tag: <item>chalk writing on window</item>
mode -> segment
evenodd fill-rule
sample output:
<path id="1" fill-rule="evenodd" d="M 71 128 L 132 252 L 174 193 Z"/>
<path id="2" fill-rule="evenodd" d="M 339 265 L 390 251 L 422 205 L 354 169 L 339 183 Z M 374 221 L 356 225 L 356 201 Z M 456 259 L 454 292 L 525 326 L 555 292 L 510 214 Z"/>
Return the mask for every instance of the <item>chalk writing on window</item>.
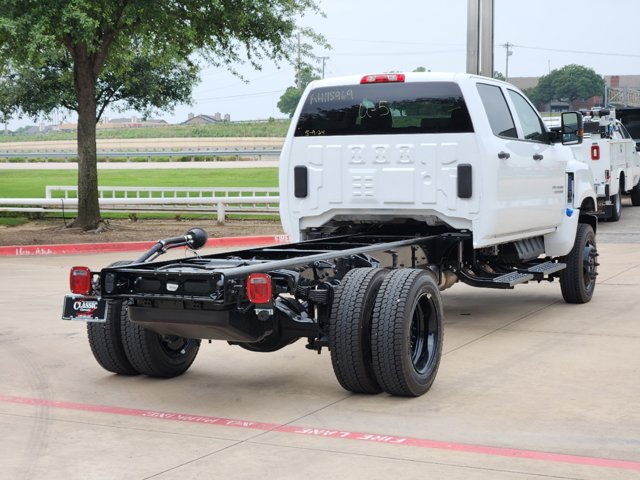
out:
<path id="1" fill-rule="evenodd" d="M 339 100 L 344 100 L 349 99 L 353 100 L 353 89 L 338 89 L 336 90 L 330 90 L 326 91 L 312 92 L 309 96 L 309 105 L 312 105 L 320 103 L 326 103 L 333 102 Z"/>

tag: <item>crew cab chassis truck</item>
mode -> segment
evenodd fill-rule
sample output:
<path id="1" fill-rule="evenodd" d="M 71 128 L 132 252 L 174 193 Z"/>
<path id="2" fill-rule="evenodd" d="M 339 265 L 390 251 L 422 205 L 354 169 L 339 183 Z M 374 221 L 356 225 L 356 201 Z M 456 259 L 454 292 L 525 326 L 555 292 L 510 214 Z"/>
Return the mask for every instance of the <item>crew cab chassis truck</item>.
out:
<path id="1" fill-rule="evenodd" d="M 582 160 L 589 165 L 593 176 L 594 188 L 596 193 L 598 214 L 599 218 L 614 222 L 620 220 L 622 212 L 622 195 L 630 194 L 632 206 L 640 206 L 640 156 L 636 149 L 636 143 L 628 132 L 624 125 L 615 117 L 615 111 L 602 109 L 584 113 L 584 141 L 580 146 L 574 147 L 577 159 Z"/>
<path id="2" fill-rule="evenodd" d="M 548 131 L 533 106 L 518 89 L 506 83 L 472 75 L 411 73 L 355 76 L 311 82 L 298 105 L 282 151 L 280 171 L 281 220 L 293 243 L 158 262 L 156 257 L 171 247 L 185 246 L 194 250 L 206 243 L 206 232 L 194 228 L 184 236 L 163 240 L 135 261 L 119 262 L 97 272 L 84 267 L 72 267 L 70 277 L 72 294 L 65 298 L 63 318 L 87 320 L 90 347 L 100 366 L 117 374 L 171 377 L 184 373 L 192 363 L 203 339 L 223 340 L 254 352 L 274 352 L 304 337 L 310 350 L 329 349 L 337 380 L 348 391 L 371 394 L 383 391 L 399 396 L 418 396 L 428 391 L 437 374 L 443 343 L 443 307 L 440 292 L 459 281 L 477 287 L 508 289 L 522 283 L 559 280 L 563 298 L 570 303 L 586 303 L 593 297 L 597 271 L 595 196 L 586 164 L 574 160 L 568 144 L 579 144 L 582 118 L 576 111 L 563 114 L 561 128 L 556 132 Z"/>

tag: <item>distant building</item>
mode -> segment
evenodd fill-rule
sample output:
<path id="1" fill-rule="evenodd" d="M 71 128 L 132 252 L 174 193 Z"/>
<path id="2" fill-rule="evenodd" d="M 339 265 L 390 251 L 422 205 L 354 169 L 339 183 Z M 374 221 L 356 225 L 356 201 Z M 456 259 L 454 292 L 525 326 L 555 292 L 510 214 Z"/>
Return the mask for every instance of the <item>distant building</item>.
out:
<path id="1" fill-rule="evenodd" d="M 169 125 L 166 121 L 161 119 L 141 119 L 135 115 L 131 117 L 109 119 L 105 116 L 97 125 L 97 129 L 129 128 L 152 127 Z"/>
<path id="2" fill-rule="evenodd" d="M 188 114 L 188 119 L 180 124 L 184 125 L 197 125 L 212 124 L 230 121 L 230 115 L 225 113 L 224 118 L 221 113 L 217 112 L 212 115 L 201 114 L 197 115 L 191 114 L 193 113 Z"/>
<path id="3" fill-rule="evenodd" d="M 136 116 L 130 117 L 118 118 L 110 119 L 104 116 L 96 126 L 96 130 L 102 130 L 124 128 L 158 127 L 163 126 L 167 126 L 168 124 L 165 120 L 159 119 L 141 119 Z M 77 123 L 62 123 L 55 128 L 58 130 L 68 132 L 73 131 L 77 131 Z"/>

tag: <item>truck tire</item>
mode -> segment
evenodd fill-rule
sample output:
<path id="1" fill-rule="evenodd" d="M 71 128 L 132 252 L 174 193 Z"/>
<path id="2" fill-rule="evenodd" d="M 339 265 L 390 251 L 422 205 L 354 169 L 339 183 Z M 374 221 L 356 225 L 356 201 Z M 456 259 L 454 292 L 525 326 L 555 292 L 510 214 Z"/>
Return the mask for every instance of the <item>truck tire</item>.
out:
<path id="1" fill-rule="evenodd" d="M 607 220 L 611 222 L 615 222 L 619 221 L 621 217 L 622 205 L 622 185 L 620 191 L 615 195 L 611 197 L 612 203 L 613 203 L 610 216 Z"/>
<path id="2" fill-rule="evenodd" d="M 386 277 L 377 295 L 372 318 L 372 363 L 375 376 L 383 390 L 393 395 L 406 396 L 418 396 L 426 393 L 434 382 L 440 362 L 443 340 L 443 309 L 439 289 L 433 277 L 429 272 L 413 269 L 401 269 L 393 272 Z"/>
<path id="3" fill-rule="evenodd" d="M 105 323 L 91 322 L 87 322 L 87 332 L 90 348 L 95 359 L 104 369 L 115 374 L 130 375 L 137 375 L 139 372 L 132 366 L 127 357 L 123 345 L 121 331 L 121 321 L 122 315 L 126 315 L 126 310 L 121 301 L 111 301 L 108 305 L 108 313 Z"/>
<path id="4" fill-rule="evenodd" d="M 137 375 L 138 371 L 131 365 L 125 353 L 122 340 L 121 327 L 122 316 L 126 314 L 126 308 L 121 301 L 110 301 L 108 305 L 107 319 L 104 323 L 92 322 L 87 322 L 87 332 L 90 348 L 94 357 L 99 364 L 106 370 L 113 373 L 125 375 Z M 109 267 L 125 265 L 133 262 L 129 260 L 117 261 L 109 265 Z"/>
<path id="5" fill-rule="evenodd" d="M 560 282 L 563 299 L 568 303 L 582 304 L 590 301 L 594 292 L 596 280 L 598 263 L 597 260 L 598 255 L 597 251 L 595 235 L 592 227 L 589 224 L 579 223 L 577 228 L 575 241 L 572 249 L 569 254 L 561 258 L 561 262 L 566 263 L 567 267 L 560 272 Z"/>
<path id="6" fill-rule="evenodd" d="M 192 364 L 198 352 L 200 345 L 200 340 L 168 335 L 161 335 L 155 332 L 145 329 L 130 321 L 126 309 L 121 320 L 122 336 L 124 349 L 130 363 L 139 373 L 153 377 L 171 378 L 183 374 Z"/>
<path id="7" fill-rule="evenodd" d="M 638 184 L 630 191 L 631 202 L 633 206 L 640 206 L 640 184 Z"/>
<path id="8" fill-rule="evenodd" d="M 354 393 L 374 394 L 382 391 L 374 375 L 371 363 L 371 317 L 375 302 L 376 295 L 388 270 L 373 268 L 357 268 L 348 272 L 343 279 L 341 285 L 336 289 L 330 316 L 329 331 L 329 345 L 334 372 L 338 381 L 343 388 Z"/>

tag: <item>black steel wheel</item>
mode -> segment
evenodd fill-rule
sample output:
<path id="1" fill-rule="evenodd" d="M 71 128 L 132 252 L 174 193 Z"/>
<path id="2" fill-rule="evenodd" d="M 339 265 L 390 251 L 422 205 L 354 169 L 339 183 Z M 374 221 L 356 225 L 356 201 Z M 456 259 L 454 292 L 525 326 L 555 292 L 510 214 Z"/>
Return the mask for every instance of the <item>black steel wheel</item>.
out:
<path id="1" fill-rule="evenodd" d="M 334 372 L 338 381 L 343 388 L 352 392 L 369 394 L 378 393 L 382 390 L 376 379 L 372 369 L 371 360 L 371 317 L 375 302 L 376 295 L 388 270 L 372 268 L 356 268 L 347 273 L 340 284 L 336 289 L 330 317 L 329 345 Z"/>
<path id="2" fill-rule="evenodd" d="M 577 229 L 574 245 L 570 253 L 561 259 L 560 261 L 567 264 L 567 268 L 560 272 L 560 282 L 563 299 L 568 303 L 584 304 L 590 301 L 593 295 L 596 282 L 598 261 L 597 260 L 598 256 L 595 235 L 591 226 L 580 222 Z"/>
<path id="3" fill-rule="evenodd" d="M 191 366 L 198 352 L 200 345 L 200 340 L 187 338 L 171 335 L 161 335 L 157 333 L 143 328 L 129 320 L 128 315 L 123 315 L 121 325 L 124 350 L 131 364 L 139 373 L 154 377 L 163 377 L 168 378 L 181 375 Z"/>
<path id="4" fill-rule="evenodd" d="M 434 382 L 440 362 L 443 340 L 443 310 L 441 298 L 436 282 L 430 272 L 413 269 L 401 269 L 393 272 L 385 278 L 377 295 L 372 317 L 371 334 L 372 365 L 376 379 L 384 391 L 393 395 L 406 396 L 419 396 L 427 392 Z"/>
<path id="5" fill-rule="evenodd" d="M 126 309 L 120 301 L 111 301 L 108 305 L 108 313 L 105 323 L 93 322 L 87 322 L 87 331 L 89 343 L 92 353 L 97 362 L 106 370 L 113 373 L 125 375 L 136 375 L 139 373 L 132 365 L 129 361 L 124 350 L 121 332 L 121 320 L 123 315 L 126 315 Z"/>

